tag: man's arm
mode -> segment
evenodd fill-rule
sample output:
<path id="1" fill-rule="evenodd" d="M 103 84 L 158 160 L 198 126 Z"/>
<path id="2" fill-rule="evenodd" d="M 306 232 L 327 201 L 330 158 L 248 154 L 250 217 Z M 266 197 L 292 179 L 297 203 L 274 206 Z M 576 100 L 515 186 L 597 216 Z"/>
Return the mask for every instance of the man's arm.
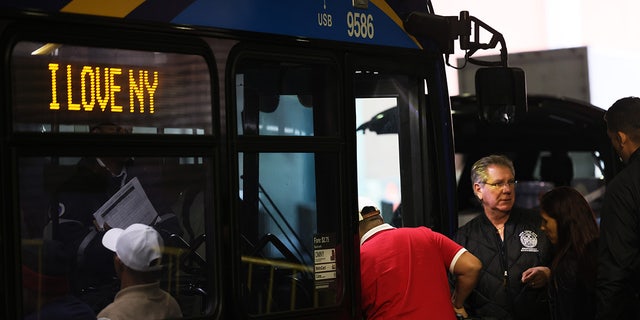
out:
<path id="1" fill-rule="evenodd" d="M 457 260 L 453 268 L 453 273 L 456 279 L 454 290 L 452 294 L 452 302 L 456 313 L 461 314 L 466 318 L 468 316 L 463 305 L 466 299 L 475 287 L 477 283 L 482 265 L 480 260 L 468 251 L 465 251 Z"/>

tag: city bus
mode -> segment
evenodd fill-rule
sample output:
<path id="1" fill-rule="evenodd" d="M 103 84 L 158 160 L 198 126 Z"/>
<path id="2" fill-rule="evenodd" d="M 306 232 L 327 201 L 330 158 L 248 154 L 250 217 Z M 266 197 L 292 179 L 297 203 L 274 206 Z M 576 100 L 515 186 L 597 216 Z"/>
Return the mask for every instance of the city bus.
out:
<path id="1" fill-rule="evenodd" d="M 379 206 L 385 219 L 403 226 L 426 226 L 450 236 L 457 226 L 453 131 L 444 57 L 456 37 L 439 28 L 409 34 L 403 25 L 411 13 L 436 16 L 429 1 L 294 1 L 214 0 L 97 2 L 82 0 L 1 2 L 0 7 L 0 145 L 1 199 L 0 242 L 3 319 L 17 319 L 44 312 L 57 293 L 71 296 L 97 313 L 114 299 L 120 284 L 113 268 L 113 253 L 102 247 L 101 238 L 106 230 L 141 223 L 152 225 L 162 236 L 164 244 L 160 285 L 177 300 L 185 319 L 359 319 L 360 315 L 358 212 L 363 205 Z M 390 106 L 397 106 L 397 129 L 391 134 L 361 134 L 357 126 Z M 456 19 L 435 19 L 446 25 Z"/>

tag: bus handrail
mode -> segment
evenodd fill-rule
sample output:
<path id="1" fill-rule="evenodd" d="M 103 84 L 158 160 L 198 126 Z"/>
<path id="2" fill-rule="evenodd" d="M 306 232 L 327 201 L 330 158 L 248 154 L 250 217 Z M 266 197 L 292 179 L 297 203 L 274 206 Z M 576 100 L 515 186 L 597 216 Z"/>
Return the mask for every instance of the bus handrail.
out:
<path id="1" fill-rule="evenodd" d="M 296 263 L 286 261 L 271 259 L 260 258 L 248 256 L 242 256 L 241 259 L 242 262 L 253 264 L 258 264 L 266 266 L 278 267 L 296 270 L 302 272 L 312 272 L 315 270 L 312 266 Z"/>
<path id="2" fill-rule="evenodd" d="M 270 313 L 273 299 L 274 272 L 276 268 L 283 268 L 292 270 L 290 303 L 290 310 L 294 310 L 296 303 L 296 276 L 298 272 L 303 272 L 312 273 L 314 269 L 310 266 L 302 264 L 279 260 L 260 258 L 248 256 L 242 256 L 241 261 L 249 265 L 247 273 L 247 289 L 251 291 L 253 265 L 256 264 L 270 267 L 266 307 L 266 313 Z"/>

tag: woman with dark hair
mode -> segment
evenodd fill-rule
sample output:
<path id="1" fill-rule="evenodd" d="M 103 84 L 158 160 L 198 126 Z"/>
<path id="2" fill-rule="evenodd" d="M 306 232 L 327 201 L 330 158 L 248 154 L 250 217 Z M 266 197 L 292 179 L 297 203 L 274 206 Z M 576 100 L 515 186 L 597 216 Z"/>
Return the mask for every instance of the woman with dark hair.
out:
<path id="1" fill-rule="evenodd" d="M 557 187 L 543 195 L 540 199 L 540 213 L 543 219 L 541 228 L 547 235 L 554 247 L 554 257 L 551 265 L 552 275 L 549 287 L 551 319 L 563 320 L 574 319 L 595 319 L 596 309 L 595 287 L 597 264 L 597 243 L 599 235 L 598 226 L 593 212 L 589 204 L 578 191 L 570 187 Z"/>

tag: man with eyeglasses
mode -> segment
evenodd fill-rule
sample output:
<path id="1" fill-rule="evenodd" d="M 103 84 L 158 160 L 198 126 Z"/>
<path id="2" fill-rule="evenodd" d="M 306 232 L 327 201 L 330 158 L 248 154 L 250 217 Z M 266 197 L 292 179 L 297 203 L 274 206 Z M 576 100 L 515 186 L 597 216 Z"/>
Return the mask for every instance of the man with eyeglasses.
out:
<path id="1" fill-rule="evenodd" d="M 475 162 L 471 170 L 471 181 L 474 194 L 482 206 L 483 212 L 460 228 L 453 239 L 481 260 L 483 267 L 478 284 L 465 303 L 466 312 L 471 316 L 485 319 L 515 320 L 530 319 L 541 320 L 550 319 L 546 288 L 551 272 L 548 266 L 551 260 L 550 243 L 544 232 L 540 231 L 541 219 L 537 212 L 527 209 L 515 207 L 515 170 L 511 159 L 501 155 L 489 155 Z"/>

